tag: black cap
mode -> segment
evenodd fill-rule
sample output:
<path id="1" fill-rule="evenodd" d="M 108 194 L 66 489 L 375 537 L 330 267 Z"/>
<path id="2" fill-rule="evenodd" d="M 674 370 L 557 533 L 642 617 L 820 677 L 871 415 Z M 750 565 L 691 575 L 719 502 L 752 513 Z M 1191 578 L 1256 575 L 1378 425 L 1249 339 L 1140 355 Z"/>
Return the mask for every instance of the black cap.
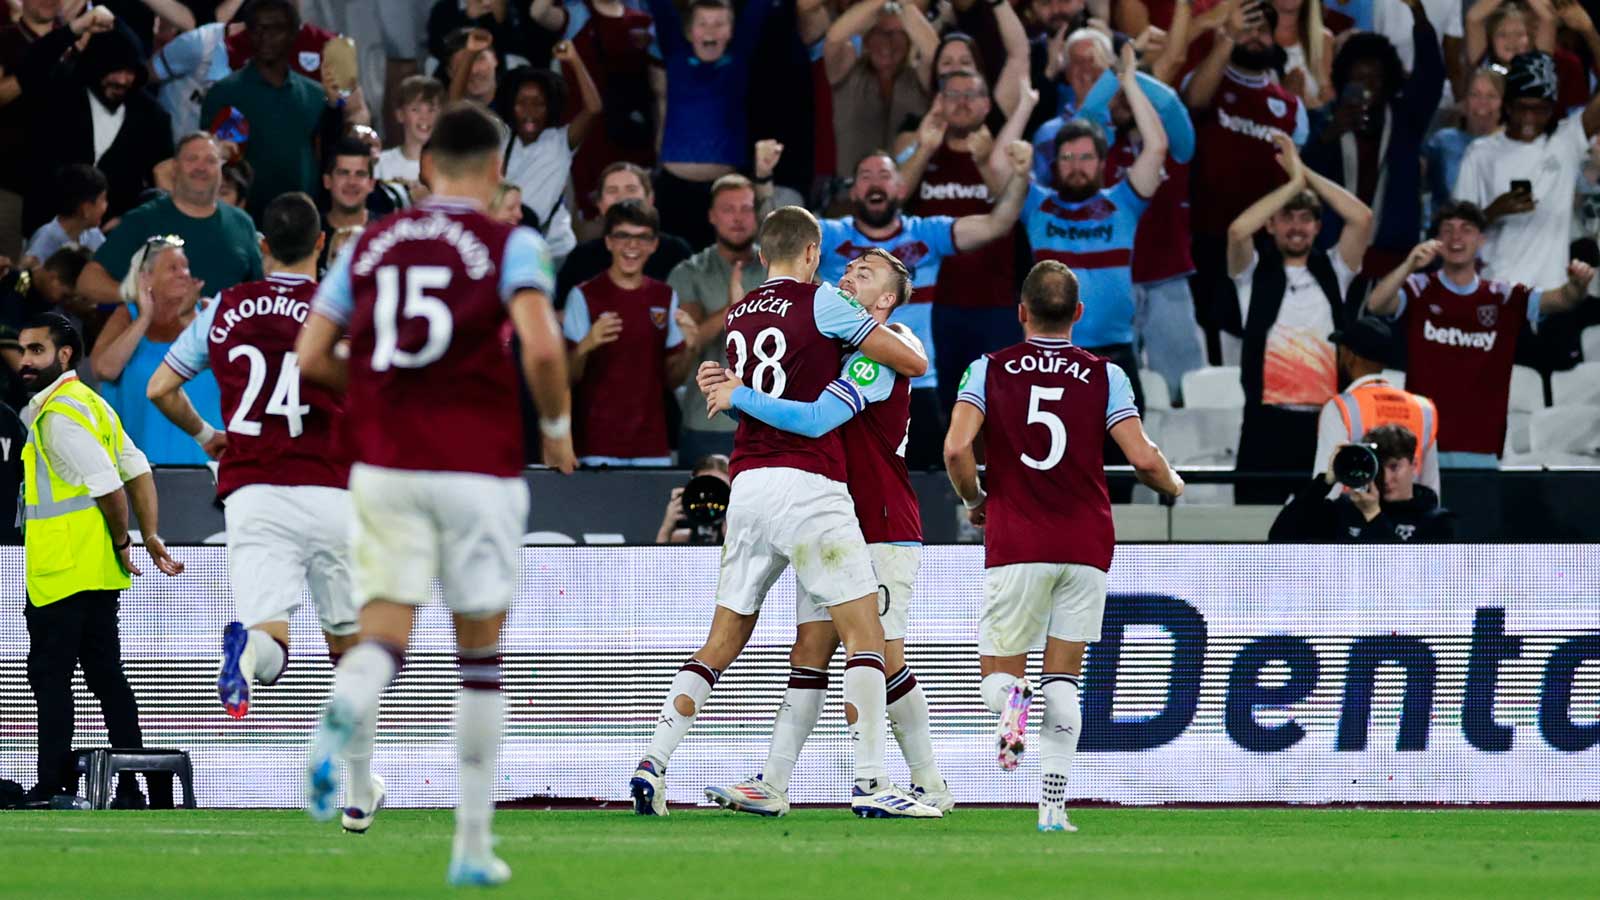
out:
<path id="1" fill-rule="evenodd" d="M 1329 337 L 1330 342 L 1347 347 L 1360 356 L 1387 365 L 1390 358 L 1393 344 L 1392 330 L 1387 322 L 1374 316 L 1365 316 L 1354 320 L 1344 328 L 1333 332 Z"/>
<path id="2" fill-rule="evenodd" d="M 1507 102 L 1526 97 L 1556 103 L 1558 91 L 1558 77 L 1553 57 L 1541 51 L 1529 51 L 1518 55 L 1510 61 L 1506 77 L 1506 97 Z"/>

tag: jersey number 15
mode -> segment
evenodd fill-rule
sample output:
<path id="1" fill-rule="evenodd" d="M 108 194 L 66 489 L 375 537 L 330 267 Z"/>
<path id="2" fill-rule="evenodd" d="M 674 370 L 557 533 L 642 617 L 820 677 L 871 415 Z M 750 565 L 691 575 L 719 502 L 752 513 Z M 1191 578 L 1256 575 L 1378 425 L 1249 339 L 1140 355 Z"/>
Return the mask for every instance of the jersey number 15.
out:
<path id="1" fill-rule="evenodd" d="M 452 279 L 452 270 L 443 266 L 408 266 L 403 271 L 397 265 L 381 266 L 376 272 L 377 295 L 374 310 L 375 341 L 370 365 L 374 372 L 384 372 L 392 368 L 415 369 L 425 367 L 439 360 L 448 350 L 453 334 L 453 319 L 449 305 L 427 291 L 448 289 Z M 402 319 L 422 318 L 426 323 L 426 338 L 421 348 L 414 351 L 399 348 L 399 332 Z"/>

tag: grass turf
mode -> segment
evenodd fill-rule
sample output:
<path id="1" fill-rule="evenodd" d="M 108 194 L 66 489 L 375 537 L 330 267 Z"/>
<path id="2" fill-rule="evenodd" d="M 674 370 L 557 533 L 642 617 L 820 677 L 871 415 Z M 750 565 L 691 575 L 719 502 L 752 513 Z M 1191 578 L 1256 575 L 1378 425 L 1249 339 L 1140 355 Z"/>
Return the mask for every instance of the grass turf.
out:
<path id="1" fill-rule="evenodd" d="M 1032 809 L 960 809 L 943 822 L 859 821 L 842 810 L 801 810 L 775 821 L 712 811 L 675 811 L 669 820 L 640 819 L 621 811 L 502 811 L 495 819 L 500 852 L 516 873 L 506 895 L 549 897 L 737 897 L 875 900 L 890 898 L 998 897 L 1002 898 L 1220 896 L 1593 897 L 1600 888 L 1600 811 L 1431 811 L 1251 809 L 1087 809 L 1072 813 L 1080 834 L 1037 834 Z M 292 811 L 4 813 L 0 820 L 0 895 L 36 898 L 131 897 L 423 897 L 441 895 L 452 827 L 450 811 L 384 811 L 367 835 L 353 836 Z"/>

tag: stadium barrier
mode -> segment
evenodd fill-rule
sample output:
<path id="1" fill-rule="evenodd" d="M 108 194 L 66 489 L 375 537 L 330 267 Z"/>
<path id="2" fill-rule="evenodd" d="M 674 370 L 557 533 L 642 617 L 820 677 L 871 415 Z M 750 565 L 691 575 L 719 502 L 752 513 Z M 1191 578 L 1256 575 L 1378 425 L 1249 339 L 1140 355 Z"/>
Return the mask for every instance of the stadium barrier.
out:
<path id="1" fill-rule="evenodd" d="M 1600 551 L 1594 546 L 1469 546 L 1370 548 L 1213 546 L 1123 546 L 1111 574 L 1104 637 L 1089 653 L 1085 673 L 1084 731 L 1070 787 L 1076 797 L 1134 804 L 1173 802 L 1328 802 L 1509 803 L 1600 802 Z M 710 619 L 717 567 L 715 548 L 525 548 L 523 581 L 504 640 L 508 727 L 499 767 L 499 799 L 621 800 L 675 670 L 700 643 Z M 214 681 L 220 629 L 232 615 L 222 547 L 177 547 L 189 570 L 174 580 L 146 574 L 122 598 L 124 654 L 149 744 L 190 750 L 202 807 L 288 807 L 300 804 L 303 748 L 331 677 L 310 609 L 294 620 L 292 663 L 279 684 L 256 692 L 248 719 L 234 722 L 220 712 Z M 1013 774 L 996 769 L 990 715 L 978 700 L 975 631 L 982 590 L 982 552 L 973 546 L 925 549 L 911 620 L 908 657 L 929 697 L 938 760 L 962 803 L 1027 803 L 1037 799 L 1037 756 Z M 669 797 L 696 802 L 706 784 L 729 783 L 758 772 L 785 683 L 795 590 L 787 574 L 772 592 L 748 652 L 724 677 L 670 768 Z M 457 679 L 446 613 L 438 605 L 423 610 L 408 663 L 383 702 L 375 770 L 388 778 L 390 803 L 403 806 L 448 806 L 456 788 L 451 716 Z M 19 591 L 0 613 L 0 775 L 31 784 L 35 719 L 24 668 L 27 641 Z M 830 702 L 791 784 L 795 802 L 842 802 L 851 772 L 836 660 Z M 96 706 L 78 681 L 78 746 L 105 744 Z M 21 554 L 0 550 L 0 580 L 21 584 Z M 891 742 L 891 773 L 903 782 L 906 773 Z"/>

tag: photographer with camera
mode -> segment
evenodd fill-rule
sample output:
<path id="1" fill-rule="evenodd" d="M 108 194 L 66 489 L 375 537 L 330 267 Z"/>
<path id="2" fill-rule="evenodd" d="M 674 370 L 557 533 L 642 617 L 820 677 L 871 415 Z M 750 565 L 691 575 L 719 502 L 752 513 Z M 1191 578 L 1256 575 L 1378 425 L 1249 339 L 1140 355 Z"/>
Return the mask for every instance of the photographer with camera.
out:
<path id="1" fill-rule="evenodd" d="M 1269 541 L 1324 543 L 1411 543 L 1449 541 L 1455 536 L 1451 514 L 1439 506 L 1438 496 L 1432 489 L 1415 484 L 1417 439 L 1404 425 L 1390 424 L 1371 429 L 1362 438 L 1362 442 L 1341 445 L 1332 456 L 1327 470 L 1304 485 L 1278 515 L 1269 534 Z M 1336 500 L 1327 498 L 1331 487 L 1342 484 L 1346 489 Z"/>
<path id="2" fill-rule="evenodd" d="M 656 540 L 658 544 L 721 545 L 725 534 L 725 520 L 731 486 L 729 457 L 721 454 L 710 454 L 699 460 L 692 471 L 690 480 L 683 486 L 672 490 Z"/>

